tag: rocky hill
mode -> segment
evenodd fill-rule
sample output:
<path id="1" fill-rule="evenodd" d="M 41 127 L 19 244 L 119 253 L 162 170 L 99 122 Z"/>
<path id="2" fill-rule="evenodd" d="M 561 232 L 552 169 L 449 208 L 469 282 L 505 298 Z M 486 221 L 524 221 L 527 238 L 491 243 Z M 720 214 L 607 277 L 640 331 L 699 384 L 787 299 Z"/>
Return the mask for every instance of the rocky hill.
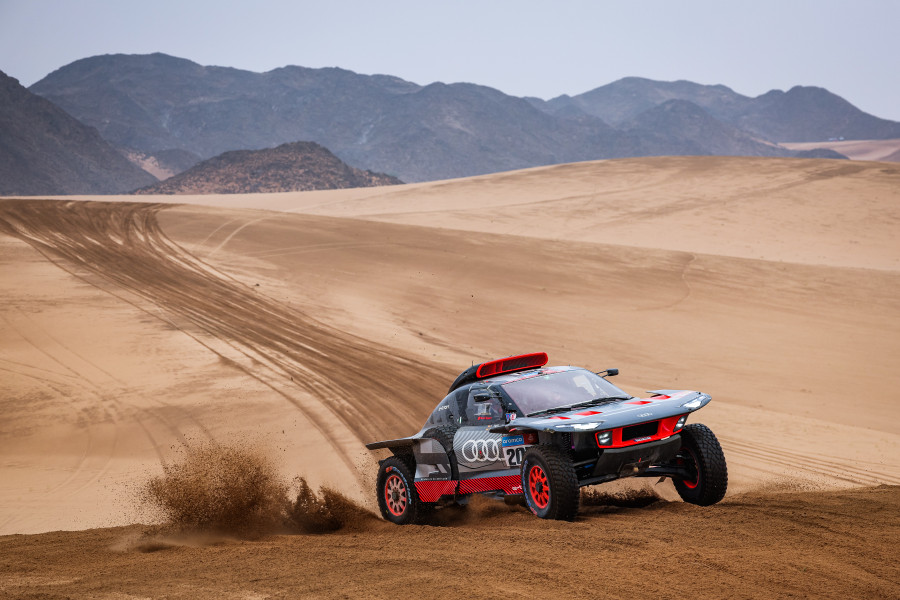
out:
<path id="1" fill-rule="evenodd" d="M 344 163 L 325 148 L 313 142 L 295 142 L 269 149 L 257 150 L 230 151 L 200 163 L 184 172 L 159 183 L 137 190 L 137 194 L 193 194 L 262 193 L 367 187 L 402 184 L 400 180 L 391 176 L 353 168 Z"/>
<path id="2" fill-rule="evenodd" d="M 0 195 L 15 195 L 102 194 L 122 192 L 153 183 L 156 178 L 134 165 L 102 138 L 96 129 L 86 126 L 46 99 L 31 93 L 15 79 L 0 72 Z"/>

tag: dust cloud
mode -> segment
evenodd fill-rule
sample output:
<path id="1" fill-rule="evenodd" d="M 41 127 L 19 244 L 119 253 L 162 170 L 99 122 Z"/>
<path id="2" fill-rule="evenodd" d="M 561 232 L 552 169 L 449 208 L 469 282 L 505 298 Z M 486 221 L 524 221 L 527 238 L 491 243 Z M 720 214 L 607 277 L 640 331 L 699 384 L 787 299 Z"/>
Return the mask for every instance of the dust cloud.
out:
<path id="1" fill-rule="evenodd" d="M 199 543 L 224 537 L 252 538 L 276 533 L 326 533 L 348 528 L 359 528 L 379 520 L 376 516 L 337 490 L 327 487 L 313 490 L 301 475 L 288 482 L 279 472 L 276 463 L 262 450 L 248 443 L 222 444 L 210 442 L 189 444 L 180 449 L 178 458 L 163 467 L 163 474 L 149 479 L 138 494 L 141 504 L 158 523 L 150 532 L 161 546 L 185 543 Z M 153 548 L 153 543 L 145 540 L 141 545 Z"/>

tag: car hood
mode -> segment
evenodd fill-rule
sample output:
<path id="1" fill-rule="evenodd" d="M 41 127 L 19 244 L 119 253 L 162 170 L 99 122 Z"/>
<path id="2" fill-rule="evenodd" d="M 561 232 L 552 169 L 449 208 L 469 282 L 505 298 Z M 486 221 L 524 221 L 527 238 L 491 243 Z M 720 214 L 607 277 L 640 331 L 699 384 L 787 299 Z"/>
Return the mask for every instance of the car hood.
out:
<path id="1" fill-rule="evenodd" d="M 576 408 L 569 411 L 531 417 L 519 417 L 504 425 L 492 427 L 490 431 L 494 433 L 503 433 L 526 430 L 569 432 L 588 431 L 600 431 L 690 413 L 700 409 L 711 401 L 711 396 L 700 392 L 687 390 L 655 390 L 649 392 L 650 396 L 646 398 L 631 398 L 591 407 Z"/>

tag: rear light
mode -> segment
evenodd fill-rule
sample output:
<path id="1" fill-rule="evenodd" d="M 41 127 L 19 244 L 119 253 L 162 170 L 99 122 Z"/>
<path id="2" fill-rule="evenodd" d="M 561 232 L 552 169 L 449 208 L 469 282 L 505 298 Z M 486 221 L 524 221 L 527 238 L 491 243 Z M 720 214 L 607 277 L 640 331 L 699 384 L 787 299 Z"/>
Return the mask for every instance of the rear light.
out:
<path id="1" fill-rule="evenodd" d="M 605 431 L 596 433 L 596 439 L 598 446 L 612 446 L 612 430 Z"/>
<path id="2" fill-rule="evenodd" d="M 677 433 L 679 431 L 684 427 L 688 415 L 682 415 L 678 420 L 675 425 L 673 432 Z"/>

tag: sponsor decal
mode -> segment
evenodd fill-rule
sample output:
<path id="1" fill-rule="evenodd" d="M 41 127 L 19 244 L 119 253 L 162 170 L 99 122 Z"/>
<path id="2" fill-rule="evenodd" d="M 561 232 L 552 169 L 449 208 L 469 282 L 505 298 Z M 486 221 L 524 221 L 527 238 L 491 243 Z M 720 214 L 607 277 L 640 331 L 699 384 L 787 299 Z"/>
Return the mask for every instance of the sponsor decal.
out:
<path id="1" fill-rule="evenodd" d="M 516 419 L 517 417 L 517 413 L 513 412 L 507 412 L 506 415 L 506 422 L 508 423 Z"/>
<path id="2" fill-rule="evenodd" d="M 632 441 L 636 442 L 640 442 L 644 441 L 649 440 L 653 437 L 651 436 L 646 436 L 644 437 L 636 438 Z"/>
<path id="3" fill-rule="evenodd" d="M 462 446 L 462 455 L 465 460 L 471 462 L 493 462 L 501 459 L 501 443 L 496 439 L 477 439 L 466 441 Z"/>
<path id="4" fill-rule="evenodd" d="M 647 417 L 652 416 L 652 412 L 648 412 L 646 413 L 642 413 L 637 415 L 637 418 Z"/>
<path id="5" fill-rule="evenodd" d="M 522 445 L 524 445 L 525 441 L 523 435 L 517 435 L 513 436 L 505 436 L 502 441 L 503 448 L 504 447 Z"/>
<path id="6" fill-rule="evenodd" d="M 505 436 L 502 441 L 505 462 L 511 468 L 517 467 L 521 465 L 528 446 L 537 443 L 537 435 L 532 432 L 524 434 Z"/>
<path id="7" fill-rule="evenodd" d="M 521 466 L 526 450 L 525 446 L 508 447 L 504 449 L 506 463 L 511 468 Z"/>

